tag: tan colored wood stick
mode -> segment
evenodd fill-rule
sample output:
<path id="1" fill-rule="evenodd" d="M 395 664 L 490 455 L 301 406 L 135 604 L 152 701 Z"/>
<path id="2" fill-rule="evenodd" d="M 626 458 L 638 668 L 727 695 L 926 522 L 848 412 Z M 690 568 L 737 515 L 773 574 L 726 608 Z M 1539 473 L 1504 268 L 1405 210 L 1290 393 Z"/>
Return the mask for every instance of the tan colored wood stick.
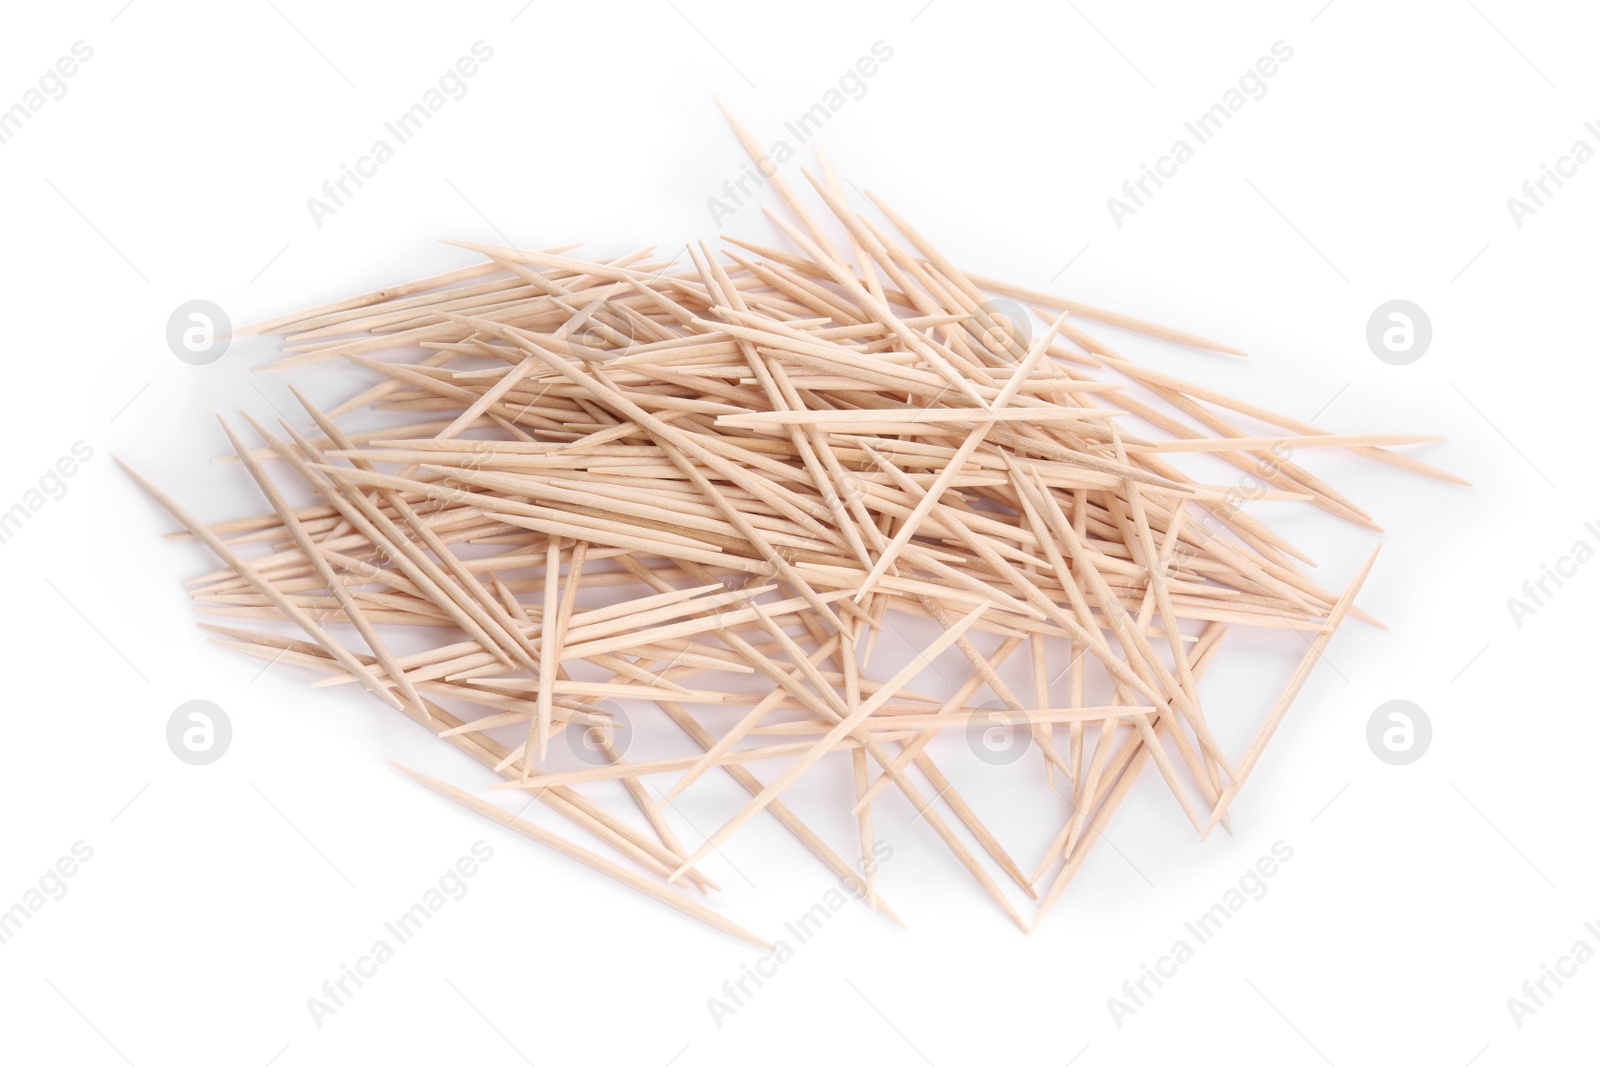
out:
<path id="1" fill-rule="evenodd" d="M 605 858 L 573 844 L 541 828 L 449 784 L 398 764 L 392 764 L 395 768 L 441 796 L 469 810 L 518 832 L 560 854 L 714 928 L 770 952 L 775 950 L 773 945 L 693 900 L 678 895 Z"/>
<path id="2" fill-rule="evenodd" d="M 671 880 L 696 864 L 748 819 L 825 754 L 833 749 L 842 738 L 853 731 L 882 701 L 876 695 L 856 708 L 827 734 L 734 817 L 712 834 Z M 924 668 L 927 663 L 948 647 L 988 610 L 988 605 L 979 605 L 933 642 L 921 654 L 894 676 L 881 695 L 907 682 Z"/>
<path id="3" fill-rule="evenodd" d="M 1359 591 L 1378 556 L 1380 546 L 1375 548 L 1330 613 L 1324 629 L 1311 641 L 1306 653 L 1242 759 L 1233 781 L 1219 800 L 1212 816 L 1201 835 L 1202 840 L 1225 814 L 1306 681 L 1322 655 Z"/>
<path id="4" fill-rule="evenodd" d="M 786 251 L 730 237 L 728 252 L 694 241 L 670 260 L 649 247 L 607 260 L 452 240 L 482 262 L 268 319 L 253 328 L 284 337 L 280 369 L 341 360 L 372 382 L 326 413 L 296 391 L 311 422 L 246 444 L 224 423 L 233 452 L 270 510 L 203 525 L 135 476 L 221 564 L 185 584 L 215 644 L 308 674 L 313 688 L 360 685 L 615 851 L 579 860 L 714 927 L 769 947 L 652 878 L 715 888 L 693 865 L 768 810 L 851 891 L 898 923 L 882 896 L 880 793 L 893 784 L 1002 913 L 1026 928 L 993 866 L 1040 903 L 1035 925 L 1053 908 L 1149 762 L 1202 837 L 1221 823 L 1337 627 L 1350 618 L 1381 625 L 1352 603 L 1372 560 L 1341 594 L 1310 579 L 1311 556 L 1247 504 L 1304 505 L 1373 530 L 1375 520 L 1291 453 L 1337 447 L 1417 475 L 1463 481 L 1398 450 L 1437 437 L 1324 429 L 1128 359 L 1084 326 L 1090 320 L 1188 348 L 1244 354 L 1193 334 L 966 272 L 877 195 L 873 219 L 851 208 L 829 160 L 793 184 L 762 162 L 759 140 L 728 117 L 787 211 L 769 214 Z M 933 739 L 992 714 L 992 693 L 1044 758 L 995 769 L 1036 801 L 1040 784 L 1071 800 L 1035 874 L 1027 876 L 933 758 Z M 1216 738 L 1238 709 L 1202 699 L 1201 680 L 1225 634 L 1238 627 L 1304 632 L 1311 648 L 1234 768 Z M 853 817 L 858 859 L 846 860 L 781 802 L 782 793 L 833 752 L 851 768 L 837 798 Z M 678 840 L 667 815 L 716 767 L 749 794 L 693 853 Z M 912 688 L 919 671 L 953 646 L 971 668 Z M 560 734 L 581 730 L 606 759 L 574 766 Z M 688 733 L 698 755 L 654 749 L 664 719 Z M 494 806 L 414 774 L 451 799 L 527 833 Z M 297 623 L 304 637 L 248 628 L 244 618 Z M 628 701 L 629 731 L 599 701 Z M 886 662 L 899 636 L 917 652 Z M 1189 464 L 1233 471 L 1212 482 Z M 390 428 L 349 430 L 346 415 Z M 755 775 L 757 761 L 777 762 L 770 781 Z M 366 647 L 335 638 L 346 623 Z M 578 789 L 617 782 L 592 799 Z M 1026 665 L 1006 663 L 1027 642 Z"/>
<path id="5" fill-rule="evenodd" d="M 328 635 L 315 620 L 285 597 L 215 535 L 166 494 L 123 461 L 117 458 L 118 465 L 175 519 L 186 527 L 219 558 L 254 586 L 282 612 L 296 623 L 324 649 L 381 699 L 395 707 L 400 707 L 401 703 L 372 673 L 367 667 Z"/>

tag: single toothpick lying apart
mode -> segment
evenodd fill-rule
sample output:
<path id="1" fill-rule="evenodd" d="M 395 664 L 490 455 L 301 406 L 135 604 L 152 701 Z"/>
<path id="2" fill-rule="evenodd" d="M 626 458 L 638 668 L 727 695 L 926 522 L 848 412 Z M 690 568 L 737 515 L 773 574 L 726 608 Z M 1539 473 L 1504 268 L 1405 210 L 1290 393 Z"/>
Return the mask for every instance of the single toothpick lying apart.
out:
<path id="1" fill-rule="evenodd" d="M 610 860 L 566 841 L 558 836 L 449 784 L 415 770 L 394 764 L 396 768 L 445 798 L 531 838 L 557 852 L 715 928 L 769 951 L 773 951 L 773 945 L 690 898 L 680 896 Z"/>
<path id="2" fill-rule="evenodd" d="M 826 229 L 780 174 L 770 180 L 795 222 L 772 216 L 790 251 L 741 242 L 724 257 L 701 244 L 683 269 L 640 252 L 607 260 L 468 244 L 485 262 L 260 323 L 288 339 L 283 367 L 347 358 L 380 381 L 326 414 L 299 395 L 309 424 L 226 434 L 270 511 L 206 526 L 138 474 L 132 476 L 223 564 L 189 583 L 219 645 L 321 674 L 320 687 L 357 683 L 615 851 L 611 860 L 431 776 L 404 771 L 435 792 L 718 930 L 772 948 L 678 887 L 715 888 L 698 866 L 752 819 L 777 818 L 859 899 L 899 923 L 883 896 L 874 806 L 905 800 L 1005 915 L 1026 930 L 1052 909 L 1148 763 L 1201 834 L 1220 824 L 1343 619 L 1368 618 L 1352 603 L 1373 561 L 1338 595 L 1306 575 L 1304 553 L 1242 508 L 1247 499 L 1303 502 L 1369 528 L 1372 516 L 1290 459 L 1292 451 L 1337 448 L 1424 476 L 1460 480 L 1394 448 L 1435 437 L 1332 433 L 1140 365 L 1087 330 L 1096 323 L 1189 348 L 1243 355 L 1189 333 L 963 272 L 876 197 L 898 237 L 847 207 L 829 170 L 811 183 L 840 229 Z M 1209 723 L 1199 683 L 1231 628 L 1304 631 L 1310 649 L 1244 755 L 1230 758 Z M 1061 829 L 1028 876 L 943 769 L 962 735 L 993 771 L 1016 779 L 1017 805 L 1049 810 Z M 665 809 L 704 778 L 727 774 L 750 796 L 691 852 L 678 839 Z M 850 787 L 822 834 L 783 801 L 789 787 L 823 761 L 849 762 Z M 908 662 L 886 664 L 879 637 L 911 625 L 932 633 Z M 1251 473 L 1255 491 L 1197 480 L 1176 459 Z M 696 752 L 647 752 L 668 721 L 690 737 Z M 387 429 L 347 430 L 338 420 L 362 408 L 393 417 Z M 585 793 L 617 781 L 637 823 Z M 1017 911 L 995 868 L 1040 906 L 1031 925 Z M 1017 760 L 991 758 L 988 736 L 999 730 L 1025 749 Z M 295 623 L 309 640 L 233 625 L 245 619 Z M 1050 309 L 1046 330 L 1002 296 Z M 925 669 L 942 656 L 941 685 L 926 693 Z M 849 861 L 826 840 L 856 836 Z"/>

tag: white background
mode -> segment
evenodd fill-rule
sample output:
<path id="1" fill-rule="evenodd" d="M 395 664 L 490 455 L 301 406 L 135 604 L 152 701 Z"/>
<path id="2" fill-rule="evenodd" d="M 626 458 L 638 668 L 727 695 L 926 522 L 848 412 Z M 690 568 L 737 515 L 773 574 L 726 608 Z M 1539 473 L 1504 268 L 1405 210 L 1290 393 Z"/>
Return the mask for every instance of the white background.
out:
<path id="1" fill-rule="evenodd" d="M 0 152 L 10 416 L 0 466 L 0 510 L 16 502 L 79 439 L 95 454 L 0 551 L 9 600 L 0 909 L 16 902 L 78 840 L 94 855 L 0 952 L 4 1059 L 108 1064 L 422 1062 L 810 1063 L 827 1054 L 886 1064 L 1207 1062 L 1495 1064 L 1590 1061 L 1600 962 L 1584 967 L 1518 1028 L 1505 1003 L 1600 921 L 1595 835 L 1594 566 L 1580 571 L 1519 628 L 1505 603 L 1600 520 L 1592 485 L 1594 241 L 1600 162 L 1584 168 L 1519 229 L 1505 203 L 1600 118 L 1588 6 L 1453 0 L 1192 4 L 840 3 L 355 3 L 108 1 L 15 10 L 0 41 L 0 106 L 10 106 L 79 39 L 94 55 Z M 878 831 L 896 850 L 880 881 L 911 929 L 850 906 L 720 1028 L 705 1004 L 756 955 L 420 791 L 385 765 L 393 758 L 482 791 L 490 775 L 353 690 L 307 691 L 304 676 L 207 646 L 179 583 L 211 566 L 113 467 L 113 453 L 135 464 L 208 520 L 263 510 L 238 469 L 209 463 L 226 448 L 212 413 L 291 411 L 283 374 L 250 374 L 272 344 L 246 341 L 207 369 L 182 364 L 165 348 L 165 319 L 180 302 L 206 297 L 242 322 L 467 262 L 438 236 L 539 246 L 581 239 L 595 256 L 716 236 L 705 202 L 745 161 L 712 102 L 718 94 L 767 140 L 881 39 L 894 54 L 825 128 L 829 156 L 854 187 L 879 193 L 965 267 L 1214 336 L 1250 351 L 1245 361 L 1106 337 L 1153 364 L 1335 430 L 1447 433 L 1422 454 L 1477 483 L 1463 490 L 1338 455 L 1298 457 L 1369 509 L 1388 532 L 1361 604 L 1391 627 L 1342 630 L 1233 810 L 1236 833 L 1200 844 L 1149 770 L 1049 922 L 1030 938 L 1011 926 L 892 792 L 878 807 Z M 705 865 L 725 888 L 713 905 L 768 937 L 823 896 L 833 879 L 771 820 L 761 820 Z M 480 838 L 495 854 L 434 922 L 320 1028 L 305 1003 Z M 320 229 L 304 203 L 481 38 L 495 53 L 455 100 Z M 1150 203 L 1116 227 L 1105 204 L 1280 39 L 1294 56 Z M 1298 657 L 1297 643 L 1232 635 L 1203 691 L 1226 744 L 1239 752 Z M 1294 858 L 1137 1013 L 1114 1024 L 1107 1002 L 1280 839 Z M 1067 810 L 1036 774 L 998 774 L 968 760 L 957 776 L 969 799 L 1028 869 Z M 1257 511 L 1316 557 L 1322 584 L 1341 588 L 1377 537 L 1308 509 L 1279 504 Z M 1391 298 L 1414 300 L 1432 317 L 1432 348 L 1409 367 L 1379 362 L 1363 340 L 1368 314 Z M 166 749 L 167 716 L 194 697 L 225 707 L 235 736 L 220 762 L 191 768 Z M 1425 708 L 1435 737 L 1419 763 L 1391 768 L 1367 750 L 1367 716 L 1395 697 Z M 820 767 L 795 787 L 794 805 L 843 853 L 854 845 L 843 765 Z M 738 802 L 712 788 L 668 815 L 692 846 Z M 294 375 L 316 397 L 345 397 L 363 375 L 323 365 Z M 756 207 L 744 208 L 725 231 L 779 244 Z"/>

